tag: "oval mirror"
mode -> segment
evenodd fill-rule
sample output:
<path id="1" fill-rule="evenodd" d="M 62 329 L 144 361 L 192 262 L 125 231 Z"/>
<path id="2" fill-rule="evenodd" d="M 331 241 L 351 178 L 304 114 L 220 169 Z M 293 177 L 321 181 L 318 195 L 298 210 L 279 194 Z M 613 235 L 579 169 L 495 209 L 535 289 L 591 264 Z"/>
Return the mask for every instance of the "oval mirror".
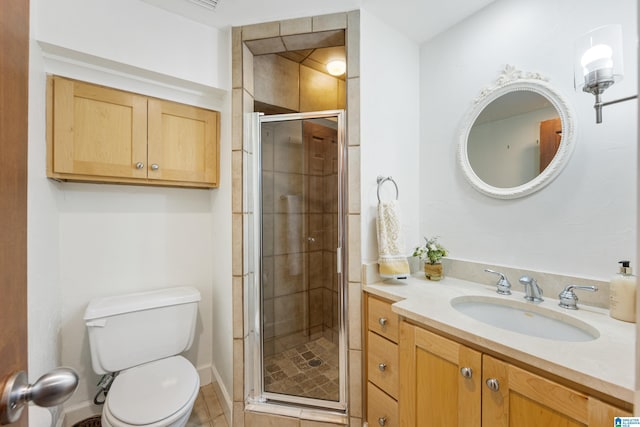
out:
<path id="1" fill-rule="evenodd" d="M 551 182 L 565 166 L 573 149 L 575 136 L 574 114 L 565 99 L 539 74 L 522 72 L 508 65 L 493 86 L 483 89 L 467 114 L 462 129 L 458 152 L 459 162 L 465 176 L 474 188 L 487 195 L 499 198 L 513 198 L 525 196 L 539 190 Z"/>

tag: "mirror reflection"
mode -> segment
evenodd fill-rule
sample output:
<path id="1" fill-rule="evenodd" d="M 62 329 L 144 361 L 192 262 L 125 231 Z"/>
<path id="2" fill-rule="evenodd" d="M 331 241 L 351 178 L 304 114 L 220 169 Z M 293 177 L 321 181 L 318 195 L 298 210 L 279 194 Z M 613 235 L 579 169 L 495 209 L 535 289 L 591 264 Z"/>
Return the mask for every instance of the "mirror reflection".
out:
<path id="1" fill-rule="evenodd" d="M 518 90 L 503 95 L 490 102 L 477 117 L 469 133 L 467 144 L 467 154 L 472 171 L 485 183 L 498 188 L 510 188 L 525 184 L 536 178 L 546 168 L 556 155 L 562 139 L 562 125 L 559 113 L 550 101 L 544 96 L 536 92 L 524 90 Z"/>

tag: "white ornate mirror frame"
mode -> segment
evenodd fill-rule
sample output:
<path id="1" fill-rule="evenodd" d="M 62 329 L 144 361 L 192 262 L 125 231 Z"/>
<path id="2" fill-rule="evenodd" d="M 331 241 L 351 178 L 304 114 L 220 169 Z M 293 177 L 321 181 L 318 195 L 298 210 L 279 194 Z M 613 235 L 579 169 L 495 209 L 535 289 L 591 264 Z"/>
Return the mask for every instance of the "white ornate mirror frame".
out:
<path id="1" fill-rule="evenodd" d="M 565 98 L 549 84 L 547 79 L 540 74 L 521 71 L 512 66 L 507 65 L 493 85 L 485 87 L 475 99 L 463 122 L 458 148 L 458 160 L 465 177 L 474 188 L 484 194 L 495 198 L 508 199 L 522 197 L 538 191 L 555 179 L 566 165 L 575 146 L 575 115 L 571 107 Z M 473 171 L 468 155 L 468 138 L 472 127 L 479 115 L 489 104 L 503 95 L 517 91 L 529 91 L 534 92 L 544 97 L 555 107 L 561 120 L 562 128 L 562 138 L 558 149 L 552 161 L 537 177 L 519 186 L 506 188 L 496 187 L 485 182 Z"/>

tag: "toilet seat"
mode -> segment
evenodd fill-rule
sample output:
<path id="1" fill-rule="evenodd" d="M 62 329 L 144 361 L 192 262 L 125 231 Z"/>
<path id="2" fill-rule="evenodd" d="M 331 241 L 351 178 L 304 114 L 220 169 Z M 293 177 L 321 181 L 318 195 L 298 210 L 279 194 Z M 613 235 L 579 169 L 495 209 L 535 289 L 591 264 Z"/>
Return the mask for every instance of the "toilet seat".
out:
<path id="1" fill-rule="evenodd" d="M 147 426 L 166 426 L 171 425 L 186 414 L 187 418 L 199 391 L 199 378 L 197 372 L 191 363 L 182 356 L 174 356 L 131 368 L 119 373 L 111 385 L 104 408 L 105 415 L 109 424 L 116 425 Z"/>

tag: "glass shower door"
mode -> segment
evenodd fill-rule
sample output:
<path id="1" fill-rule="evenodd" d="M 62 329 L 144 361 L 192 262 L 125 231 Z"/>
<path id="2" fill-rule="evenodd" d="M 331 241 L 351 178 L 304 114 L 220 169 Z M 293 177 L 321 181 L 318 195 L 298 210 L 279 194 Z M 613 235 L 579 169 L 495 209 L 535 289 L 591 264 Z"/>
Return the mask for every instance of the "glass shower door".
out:
<path id="1" fill-rule="evenodd" d="M 258 342 L 260 349 L 258 381 L 262 399 L 337 409 L 346 408 L 346 356 L 344 302 L 345 295 L 342 271 L 343 267 L 342 251 L 344 238 L 343 191 L 344 148 L 341 111 L 260 116 L 259 173 L 256 224 L 260 231 L 259 257 L 260 273 L 255 283 L 259 287 L 260 330 Z"/>

